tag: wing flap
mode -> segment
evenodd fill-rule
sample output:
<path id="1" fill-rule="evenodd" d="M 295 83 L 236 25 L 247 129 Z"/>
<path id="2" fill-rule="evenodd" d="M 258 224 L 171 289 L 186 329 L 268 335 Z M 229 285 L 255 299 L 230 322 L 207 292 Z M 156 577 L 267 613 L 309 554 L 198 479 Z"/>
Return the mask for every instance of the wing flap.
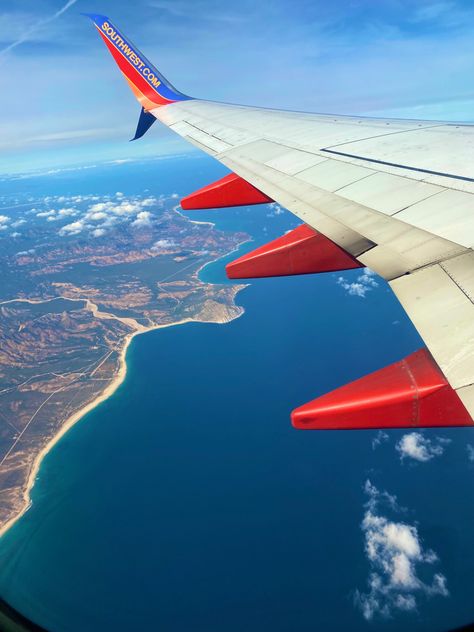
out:
<path id="1" fill-rule="evenodd" d="M 244 146 L 235 148 L 219 155 L 220 161 L 295 214 L 318 231 L 322 233 L 357 257 L 376 245 L 384 249 L 385 257 L 396 262 L 396 274 L 402 274 L 453 256 L 464 251 L 464 247 L 434 234 L 358 203 L 343 198 L 339 192 L 332 192 L 283 174 L 252 158 L 248 155 L 257 153 L 256 143 L 252 143 L 251 149 Z M 385 266 L 378 266 L 377 257 L 372 257 L 373 269 L 386 278 L 392 278 L 393 270 L 388 273 Z M 263 156 L 270 155 L 272 143 L 265 141 L 263 148 Z M 277 153 L 281 152 L 281 145 L 274 148 Z"/>
<path id="2" fill-rule="evenodd" d="M 379 172 L 372 172 L 371 176 L 351 184 L 339 190 L 338 194 L 347 199 L 377 211 L 391 216 L 419 202 L 444 191 L 442 187 L 437 186 L 400 176 Z"/>
<path id="3" fill-rule="evenodd" d="M 465 250 L 467 237 L 461 243 L 450 240 L 455 235 L 442 203 L 436 201 L 442 194 L 455 194 L 468 197 L 456 199 L 458 234 L 472 235 L 470 228 L 472 214 L 467 211 L 471 198 L 470 194 L 448 191 L 442 187 L 421 181 L 422 174 L 417 172 L 399 175 L 378 171 L 379 165 L 373 164 L 361 166 L 346 158 L 331 156 L 320 149 L 301 150 L 285 143 L 289 132 L 284 128 L 288 120 L 294 123 L 296 113 L 267 112 L 272 121 L 280 116 L 280 139 L 266 137 L 223 150 L 216 156 L 220 161 L 309 224 L 355 256 L 367 253 L 367 257 L 360 260 L 388 279 L 459 254 Z M 212 130 L 216 136 L 223 127 L 237 133 L 243 132 L 235 126 L 244 119 L 249 130 L 251 119 L 257 120 L 264 111 L 255 112 L 254 108 L 223 106 L 201 102 L 186 102 L 163 108 L 156 112 L 157 117 L 166 121 L 171 117 L 169 110 L 179 108 L 182 118 L 190 117 L 199 118 L 200 132 L 212 138 L 205 130 L 207 123 L 206 113 L 218 117 Z M 356 125 L 353 119 L 321 123 L 321 118 L 300 114 L 302 124 L 310 122 L 314 127 L 333 128 L 338 122 L 346 128 L 346 133 Z M 397 126 L 389 132 L 389 136 L 403 136 L 407 128 Z M 374 123 L 371 133 L 382 134 L 384 128 Z M 375 246 L 378 250 L 372 254 L 367 251 Z"/>
<path id="4" fill-rule="evenodd" d="M 398 278 L 390 283 L 392 288 L 453 388 L 457 390 L 471 387 L 474 383 L 474 305 L 472 297 L 474 293 L 474 253 L 471 251 L 445 262 L 422 269 L 412 274 Z M 469 410 L 474 415 L 474 409 Z"/>

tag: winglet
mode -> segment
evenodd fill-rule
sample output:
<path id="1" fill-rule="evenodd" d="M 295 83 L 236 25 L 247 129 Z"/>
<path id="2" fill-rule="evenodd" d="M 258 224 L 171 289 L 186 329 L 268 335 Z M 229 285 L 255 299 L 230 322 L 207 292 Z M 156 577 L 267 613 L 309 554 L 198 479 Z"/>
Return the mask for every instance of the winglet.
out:
<path id="1" fill-rule="evenodd" d="M 106 16 L 98 14 L 84 13 L 82 14 L 91 19 L 133 92 L 145 111 L 147 112 L 157 107 L 180 101 L 192 99 L 174 88 L 153 65 L 111 22 Z"/>
<path id="2" fill-rule="evenodd" d="M 145 111 L 142 106 L 140 113 L 139 119 L 134 137 L 129 140 L 134 141 L 142 137 L 150 128 L 157 119 L 150 113 Z"/>

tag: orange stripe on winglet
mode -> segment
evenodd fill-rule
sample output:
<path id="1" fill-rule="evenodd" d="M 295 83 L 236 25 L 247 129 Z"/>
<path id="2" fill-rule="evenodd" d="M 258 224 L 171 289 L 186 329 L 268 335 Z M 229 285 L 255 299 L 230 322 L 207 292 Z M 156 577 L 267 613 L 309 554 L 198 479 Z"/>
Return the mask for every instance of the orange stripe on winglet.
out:
<path id="1" fill-rule="evenodd" d="M 131 63 L 127 59 L 103 34 L 99 29 L 97 29 L 106 46 L 116 62 L 118 66 L 127 79 L 129 83 L 134 85 L 136 89 L 132 91 L 141 103 L 141 99 L 137 94 L 136 90 L 151 103 L 151 108 L 149 104 L 145 109 L 151 109 L 174 102 L 163 97 L 145 80 Z"/>

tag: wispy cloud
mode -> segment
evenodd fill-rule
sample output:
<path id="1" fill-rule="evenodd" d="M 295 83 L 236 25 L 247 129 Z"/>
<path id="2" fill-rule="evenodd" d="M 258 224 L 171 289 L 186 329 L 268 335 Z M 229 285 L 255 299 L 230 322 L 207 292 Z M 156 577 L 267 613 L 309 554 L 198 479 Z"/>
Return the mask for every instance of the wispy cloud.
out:
<path id="1" fill-rule="evenodd" d="M 446 438 L 436 437 L 431 439 L 417 432 L 412 432 L 402 436 L 395 449 L 399 452 L 401 460 L 410 459 L 420 462 L 426 462 L 444 453 L 445 446 L 449 444 L 451 440 Z"/>
<path id="2" fill-rule="evenodd" d="M 472 6 L 454 1 L 442 1 L 429 3 L 415 8 L 409 19 L 412 23 L 423 26 L 438 26 L 445 31 L 454 28 L 464 28 L 472 21 L 474 14 Z"/>
<path id="3" fill-rule="evenodd" d="M 346 277 L 339 276 L 337 282 L 349 295 L 364 298 L 368 292 L 377 287 L 378 287 L 378 283 L 375 278 L 375 273 L 367 267 L 362 274 L 357 277 L 355 281 L 349 281 Z"/>
<path id="4" fill-rule="evenodd" d="M 33 34 L 44 26 L 54 21 L 64 13 L 79 0 L 67 0 L 69 1 L 53 14 L 39 20 L 34 23 L 28 28 L 14 41 L 2 49 L 0 51 L 0 60 L 8 54 L 12 50 L 18 46 L 28 41 Z"/>
<path id="5" fill-rule="evenodd" d="M 372 440 L 372 449 L 374 450 L 378 447 L 383 443 L 389 441 L 389 434 L 381 430 L 379 430 L 376 434 L 374 438 Z"/>
<path id="6" fill-rule="evenodd" d="M 229 23 L 242 22 L 248 20 L 246 12 L 227 10 L 229 5 L 219 2 L 212 2 L 213 8 L 211 9 L 208 1 L 196 0 L 190 3 L 185 0 L 149 0 L 149 6 L 160 11 L 163 11 L 171 15 L 182 19 L 193 20 L 197 17 L 211 22 L 225 22 Z"/>
<path id="7" fill-rule="evenodd" d="M 366 511 L 361 526 L 365 540 L 365 550 L 370 566 L 367 592 L 355 591 L 355 604 L 361 611 L 365 619 L 371 620 L 377 616 L 389 617 L 396 611 L 416 611 L 419 596 L 430 597 L 435 595 L 448 596 L 446 577 L 441 572 L 434 573 L 429 581 L 423 581 L 419 574 L 419 568 L 423 567 L 423 577 L 427 577 L 426 566 L 438 563 L 438 557 L 434 551 L 424 548 L 417 526 L 404 522 L 391 519 L 386 515 L 387 511 L 396 511 L 396 498 L 386 492 L 380 492 L 368 479 L 363 489 L 368 497 L 365 507 Z"/>
<path id="8" fill-rule="evenodd" d="M 24 143 L 28 144 L 35 143 L 43 143 L 56 142 L 71 141 L 79 139 L 86 139 L 90 138 L 99 139 L 119 134 L 122 130 L 122 128 L 99 128 L 97 129 L 65 130 L 39 135 L 24 139 Z"/>
<path id="9" fill-rule="evenodd" d="M 415 22 L 431 22 L 447 15 L 455 10 L 455 6 L 453 2 L 433 2 L 416 8 L 411 18 Z"/>
<path id="10" fill-rule="evenodd" d="M 467 444 L 466 447 L 468 458 L 468 459 L 470 462 L 474 462 L 474 446 L 470 444 Z"/>
<path id="11" fill-rule="evenodd" d="M 269 211 L 266 216 L 269 218 L 271 218 L 285 213 L 285 211 L 279 204 L 275 203 L 272 203 L 268 205 L 269 209 Z"/>

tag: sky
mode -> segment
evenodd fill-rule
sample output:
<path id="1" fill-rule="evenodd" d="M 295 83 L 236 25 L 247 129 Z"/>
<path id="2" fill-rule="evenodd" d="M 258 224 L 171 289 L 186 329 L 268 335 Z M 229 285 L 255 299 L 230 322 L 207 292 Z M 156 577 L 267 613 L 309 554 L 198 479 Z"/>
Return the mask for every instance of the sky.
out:
<path id="1" fill-rule="evenodd" d="M 0 0 L 0 173 L 22 172 L 188 151 L 183 141 L 157 123 L 140 142 L 131 143 L 140 108 L 94 29 L 81 12 L 105 13 L 181 92 L 212 100 L 304 111 L 365 114 L 450 120 L 474 121 L 474 5 L 471 0 L 424 1 L 406 0 L 241 0 L 237 2 L 209 0 L 19 0 L 13 3 Z"/>

